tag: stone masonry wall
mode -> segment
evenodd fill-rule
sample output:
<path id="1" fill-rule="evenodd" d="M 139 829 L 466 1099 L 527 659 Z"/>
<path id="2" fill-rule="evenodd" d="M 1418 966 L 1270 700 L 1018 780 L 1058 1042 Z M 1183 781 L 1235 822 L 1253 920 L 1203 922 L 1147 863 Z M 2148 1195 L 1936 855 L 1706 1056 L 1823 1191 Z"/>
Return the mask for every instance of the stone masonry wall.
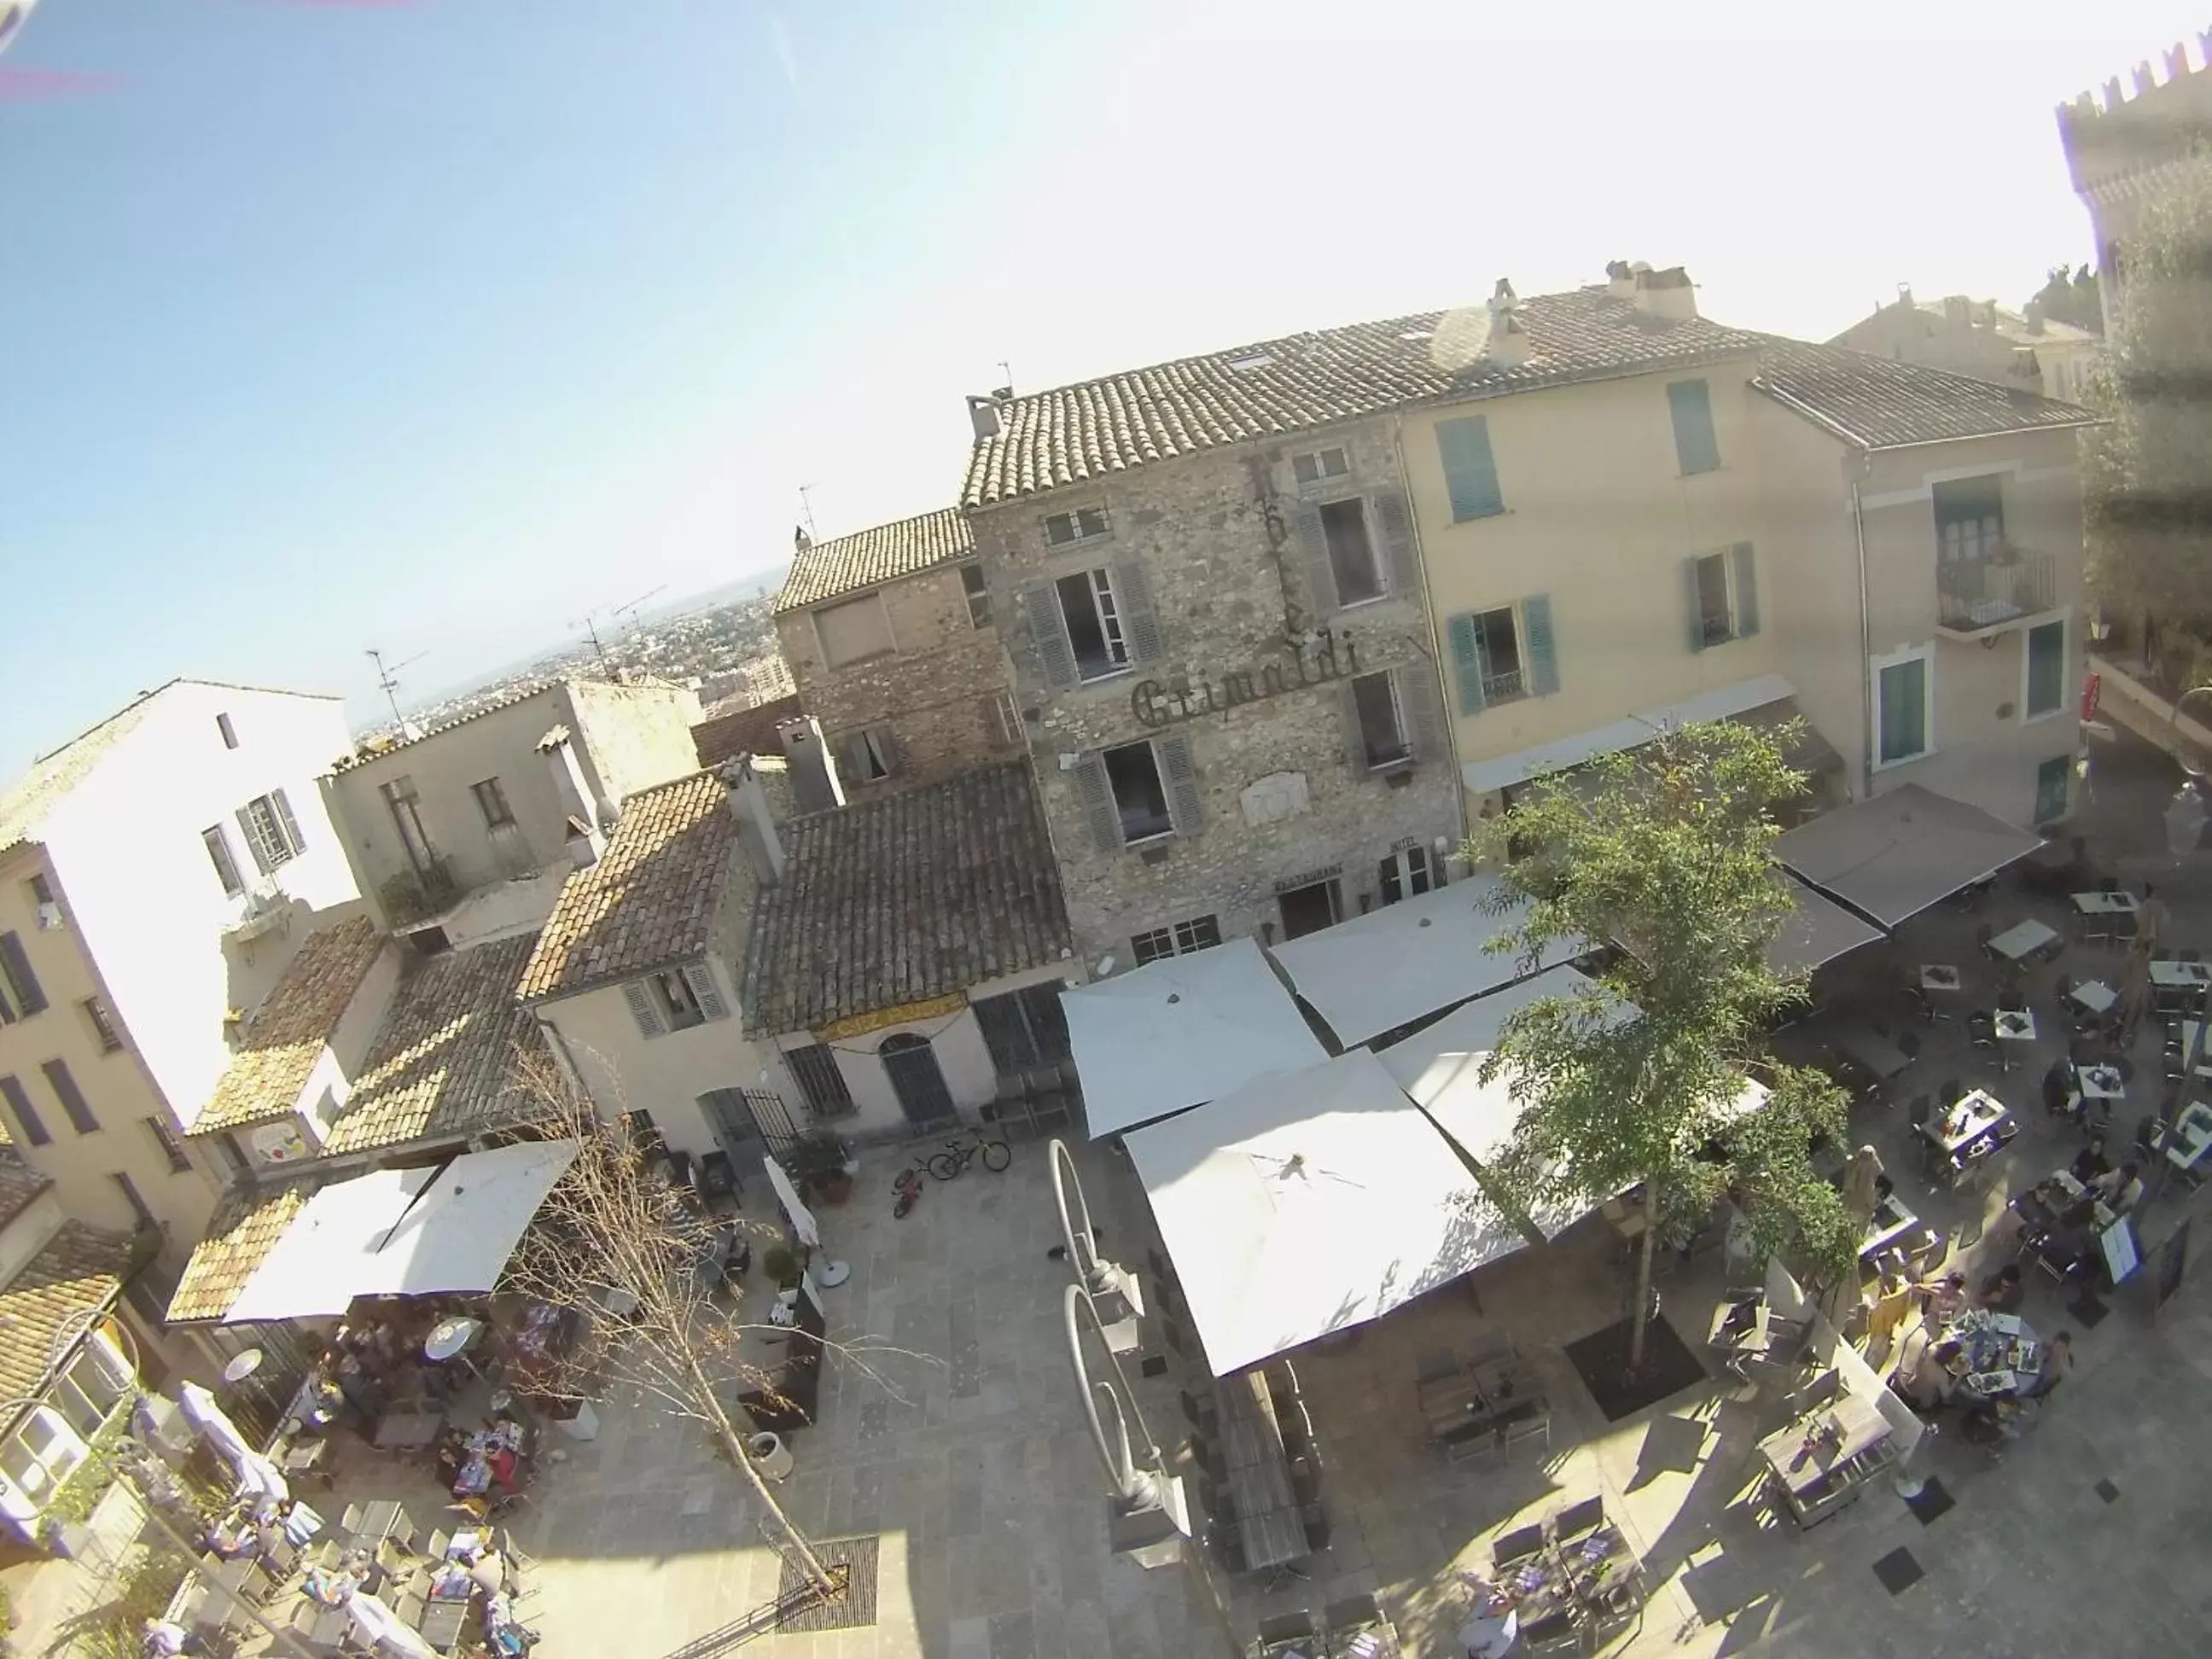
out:
<path id="1" fill-rule="evenodd" d="M 1130 935 L 1211 914 L 1225 938 L 1282 930 L 1277 891 L 1318 872 L 1338 872 L 1340 915 L 1355 915 L 1377 895 L 1379 862 L 1409 842 L 1429 848 L 1460 833 L 1460 794 L 1400 469 L 1389 429 L 1376 423 L 1182 459 L 970 514 L 1009 655 L 1079 950 L 1091 963 L 1110 950 L 1127 965 Z M 1054 580 L 1097 566 L 1109 570 L 1134 650 L 1153 654 L 1112 678 L 1072 686 L 1037 631 L 1059 627 Z M 1399 702 L 1414 750 L 1413 763 L 1378 774 L 1357 763 L 1348 683 L 1322 682 L 1315 646 L 1293 650 L 1285 615 L 1300 633 L 1327 623 L 1338 666 L 1396 670 Z M 1116 846 L 1111 814 L 1101 823 L 1091 757 L 1104 747 L 1153 738 L 1177 823 L 1173 836 L 1138 848 Z M 1328 603 L 1317 505 L 1357 495 L 1366 501 L 1370 537 L 1386 572 L 1387 596 L 1340 610 Z M 1109 533 L 1068 547 L 1048 547 L 1047 515 L 1103 506 Z M 1350 473 L 1302 489 L 1293 482 L 1293 456 L 1337 446 L 1346 450 Z M 1180 789 L 1170 776 L 1176 740 L 1185 743 L 1190 776 Z"/>
<path id="2" fill-rule="evenodd" d="M 879 588 L 890 620 L 895 651 L 836 670 L 825 662 L 811 611 L 799 610 L 776 617 L 779 641 L 805 710 L 818 720 L 849 795 L 862 796 L 926 784 L 1019 751 L 1006 740 L 994 704 L 1008 686 L 1005 655 L 996 629 L 973 623 L 958 568 L 949 564 L 910 576 Z M 847 758 L 848 740 L 870 726 L 888 726 L 896 744 L 899 762 L 890 777 L 869 786 Z M 857 596 L 839 594 L 837 603 Z"/>

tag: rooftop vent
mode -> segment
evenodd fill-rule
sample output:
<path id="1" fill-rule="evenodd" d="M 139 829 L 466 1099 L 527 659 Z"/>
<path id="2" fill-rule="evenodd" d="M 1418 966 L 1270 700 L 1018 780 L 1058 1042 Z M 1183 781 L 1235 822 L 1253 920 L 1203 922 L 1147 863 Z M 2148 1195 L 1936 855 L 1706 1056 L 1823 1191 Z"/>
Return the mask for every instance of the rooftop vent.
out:
<path id="1" fill-rule="evenodd" d="M 1272 355 L 1263 352 L 1249 354 L 1229 360 L 1228 367 L 1232 370 L 1240 373 L 1255 372 L 1273 367 L 1276 360 Z"/>

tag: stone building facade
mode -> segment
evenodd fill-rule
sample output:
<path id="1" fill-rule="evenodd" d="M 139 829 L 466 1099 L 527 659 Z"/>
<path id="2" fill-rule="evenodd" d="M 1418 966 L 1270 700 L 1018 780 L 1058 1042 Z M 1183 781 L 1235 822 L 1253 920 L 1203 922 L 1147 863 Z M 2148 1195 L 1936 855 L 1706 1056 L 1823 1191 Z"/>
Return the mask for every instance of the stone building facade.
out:
<path id="1" fill-rule="evenodd" d="M 1066 451 L 1049 436 L 1056 425 L 1080 422 L 1095 386 L 970 404 L 979 432 L 967 492 L 975 545 L 1001 624 L 1078 947 L 1094 972 L 1188 951 L 1236 936 L 1292 937 L 1433 884 L 1461 830 L 1460 799 L 1404 485 L 1388 423 L 1377 418 L 1317 427 L 1291 438 L 1224 443 L 1170 459 L 1103 466 L 1065 482 L 1022 459 L 1023 449 Z"/>
<path id="2" fill-rule="evenodd" d="M 943 509 L 817 544 L 802 540 L 775 611 L 779 641 L 805 710 L 817 721 L 845 794 L 860 798 L 925 784 L 1022 752 L 1022 737 L 1007 692 L 1005 657 L 966 523 L 956 509 Z"/>

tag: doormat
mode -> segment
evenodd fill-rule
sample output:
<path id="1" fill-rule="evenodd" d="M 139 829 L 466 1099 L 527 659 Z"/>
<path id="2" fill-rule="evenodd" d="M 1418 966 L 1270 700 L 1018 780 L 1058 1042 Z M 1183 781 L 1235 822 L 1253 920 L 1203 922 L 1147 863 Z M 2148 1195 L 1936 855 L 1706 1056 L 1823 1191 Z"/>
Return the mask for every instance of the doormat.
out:
<path id="1" fill-rule="evenodd" d="M 1148 1378 L 1155 1378 L 1165 1375 L 1169 1369 L 1169 1363 L 1164 1356 L 1150 1356 L 1141 1360 L 1139 1368 L 1141 1375 Z"/>
<path id="2" fill-rule="evenodd" d="M 1924 1527 L 1954 1508 L 1954 1500 L 1939 1480 L 1930 1477 L 1923 1481 L 1917 1494 L 1904 1498 L 1906 1505 Z"/>
<path id="3" fill-rule="evenodd" d="M 2120 1495 L 2120 1489 L 2107 1477 L 2097 1481 L 2093 1489 L 2105 1504 L 2108 1505 L 2117 1502 Z"/>
<path id="4" fill-rule="evenodd" d="M 1708 1380 L 1708 1374 L 1662 1313 L 1647 1326 L 1642 1366 L 1634 1376 L 1626 1372 L 1632 1329 L 1625 1319 L 1565 1346 L 1565 1353 L 1607 1421 L 1615 1421 Z"/>
<path id="5" fill-rule="evenodd" d="M 813 1542 L 812 1550 L 833 1577 L 842 1581 L 842 1592 L 826 1595 L 811 1584 L 801 1564 L 786 1555 L 779 1587 L 777 1629 L 781 1633 L 818 1632 L 874 1625 L 877 1616 L 878 1536 L 868 1536 Z"/>
<path id="6" fill-rule="evenodd" d="M 1873 1563 L 1874 1573 L 1889 1594 L 1895 1596 L 1918 1582 L 1924 1577 L 1924 1571 L 1907 1548 L 1899 1547 Z"/>
<path id="7" fill-rule="evenodd" d="M 2069 1304 L 2069 1310 L 2085 1329 L 2093 1329 L 2110 1315 L 2111 1308 L 2091 1293 L 2085 1293 L 2081 1298 Z"/>

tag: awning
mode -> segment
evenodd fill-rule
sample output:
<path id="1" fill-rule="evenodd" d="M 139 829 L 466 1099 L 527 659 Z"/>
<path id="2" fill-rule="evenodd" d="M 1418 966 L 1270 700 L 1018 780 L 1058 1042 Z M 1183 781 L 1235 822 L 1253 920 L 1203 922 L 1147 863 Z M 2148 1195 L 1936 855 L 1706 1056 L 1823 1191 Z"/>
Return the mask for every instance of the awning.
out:
<path id="1" fill-rule="evenodd" d="M 1324 1048 L 1254 942 L 1243 938 L 1194 953 L 1157 961 L 1114 978 L 1060 992 L 1091 1136 L 1099 1139 L 1229 1094 L 1262 1076 L 1309 1066 L 1328 1057 Z"/>
<path id="2" fill-rule="evenodd" d="M 1361 1049 L 1304 1070 L 1265 1079 L 1240 1091 L 1130 1134 L 1127 1144 L 1176 1268 L 1212 1374 L 1224 1376 L 1331 1333 L 1364 1323 L 1524 1243 L 1447 1144 L 1373 1055 Z"/>
<path id="3" fill-rule="evenodd" d="M 1781 836 L 1774 844 L 1777 860 L 1804 879 L 1891 929 L 1954 893 L 1988 878 L 2042 847 L 2040 837 L 2013 827 L 1991 814 L 1911 783 L 1829 812 Z"/>
<path id="4" fill-rule="evenodd" d="M 1688 723 L 1733 718 L 1795 699 L 1795 688 L 1780 674 L 1756 677 L 1715 689 L 1675 703 L 1661 706 L 1568 738 L 1497 757 L 1465 763 L 1462 769 L 1466 788 L 1484 794 L 1518 784 L 1545 771 L 1579 765 L 1598 756 L 1632 750 L 1652 740 L 1663 731 Z M 1776 720 L 1796 717 L 1794 700 L 1787 712 Z M 1804 761 L 1792 761 L 1803 770 L 1821 769 Z"/>
<path id="5" fill-rule="evenodd" d="M 1798 879 L 1784 876 L 1795 908 L 1765 951 L 1769 965 L 1779 973 L 1816 969 L 1827 962 L 1884 937 L 1881 931 Z"/>
<path id="6" fill-rule="evenodd" d="M 1580 952 L 1571 942 L 1548 948 L 1542 963 L 1530 963 L 1514 952 L 1489 951 L 1490 941 L 1517 923 L 1528 912 L 1525 900 L 1502 913 L 1488 908 L 1504 885 L 1494 877 L 1477 877 L 1393 904 L 1273 948 L 1273 953 L 1300 995 L 1316 1009 L 1346 1048 L 1354 1046 L 1453 1004 L 1488 992 Z"/>
<path id="7" fill-rule="evenodd" d="M 233 1302 L 222 1322 L 240 1323 L 339 1315 L 358 1297 L 483 1291 L 491 1289 L 552 1185 L 576 1156 L 576 1143 L 563 1141 L 525 1143 L 459 1156 L 436 1168 L 378 1171 L 324 1188 L 309 1199 Z"/>

